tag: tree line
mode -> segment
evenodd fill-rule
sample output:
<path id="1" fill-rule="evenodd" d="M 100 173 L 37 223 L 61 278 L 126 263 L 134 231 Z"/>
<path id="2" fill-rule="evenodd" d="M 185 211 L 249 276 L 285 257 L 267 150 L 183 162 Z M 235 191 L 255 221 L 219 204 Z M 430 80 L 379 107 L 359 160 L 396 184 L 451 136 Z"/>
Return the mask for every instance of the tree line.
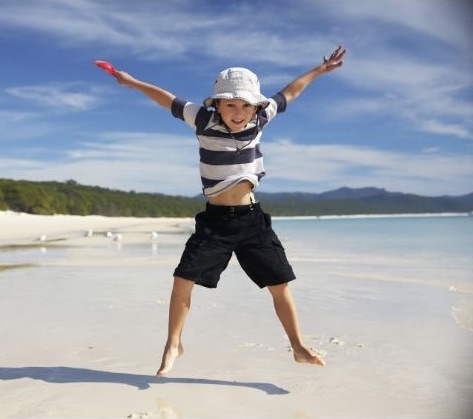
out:
<path id="1" fill-rule="evenodd" d="M 193 198 L 160 194 L 128 192 L 92 186 L 81 185 L 72 179 L 66 182 L 37 182 L 18 180 L 0 179 L 0 210 L 7 210 L 42 215 L 65 214 L 86 216 L 93 215 L 135 217 L 187 217 L 192 216 L 204 208 L 204 201 Z"/>
<path id="2" fill-rule="evenodd" d="M 82 185 L 73 180 L 62 182 L 39 182 L 4 179 L 0 179 L 0 210 L 7 210 L 44 215 L 62 214 L 79 215 L 94 215 L 130 217 L 192 217 L 206 206 L 203 196 L 195 197 L 173 196 L 157 193 L 145 193 L 129 192 L 93 186 Z M 433 213 L 450 212 L 473 212 L 473 194 L 457 197 L 425 197 L 411 194 L 393 193 L 374 188 L 356 189 L 342 188 L 331 193 L 315 194 L 282 193 L 276 194 L 260 193 L 264 210 L 275 216 L 312 216 L 335 215 L 376 214 Z M 332 197 L 323 198 L 328 194 Z"/>

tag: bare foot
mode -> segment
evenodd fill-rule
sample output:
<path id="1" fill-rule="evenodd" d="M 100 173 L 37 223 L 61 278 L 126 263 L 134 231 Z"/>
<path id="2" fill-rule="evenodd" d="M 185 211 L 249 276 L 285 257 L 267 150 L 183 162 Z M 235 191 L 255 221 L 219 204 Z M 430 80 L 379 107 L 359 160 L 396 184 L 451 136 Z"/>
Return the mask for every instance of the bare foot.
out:
<path id="1" fill-rule="evenodd" d="M 177 348 L 175 347 L 167 347 L 166 345 L 162 358 L 162 362 L 160 367 L 157 372 L 156 376 L 163 376 L 169 372 L 172 368 L 175 360 L 184 353 L 183 347 L 180 343 Z"/>
<path id="2" fill-rule="evenodd" d="M 321 366 L 325 366 L 325 361 L 314 352 L 305 346 L 302 346 L 297 348 L 293 348 L 293 354 L 295 361 L 299 363 L 303 363 L 316 364 Z"/>

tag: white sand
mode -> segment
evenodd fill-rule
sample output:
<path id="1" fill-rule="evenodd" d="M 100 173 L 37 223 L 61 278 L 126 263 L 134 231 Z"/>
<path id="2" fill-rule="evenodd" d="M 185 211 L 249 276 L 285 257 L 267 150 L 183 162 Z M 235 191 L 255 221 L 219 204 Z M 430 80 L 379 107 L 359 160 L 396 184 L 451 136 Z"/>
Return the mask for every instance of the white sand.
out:
<path id="1" fill-rule="evenodd" d="M 0 418 L 376 418 L 409 417 L 423 418 L 470 417 L 468 402 L 473 396 L 470 362 L 473 349 L 473 333 L 457 327 L 451 317 L 452 293 L 442 289 L 425 287 L 415 284 L 380 282 L 336 275 L 336 266 L 293 260 L 298 279 L 292 285 L 307 343 L 325 353 L 327 364 L 325 368 L 294 363 L 288 349 L 288 343 L 274 314 L 268 292 L 258 290 L 243 274 L 235 261 L 231 262 L 217 291 L 195 288 L 192 309 L 184 331 L 185 352 L 167 378 L 155 378 L 165 338 L 171 275 L 193 224 L 191 219 L 149 219 L 57 216 L 50 217 L 0 212 L 0 393 Z M 36 266 L 2 270 L 2 266 L 32 262 Z M 120 242 L 104 236 L 107 231 L 123 234 Z M 159 231 L 157 243 L 150 240 L 150 231 Z M 91 238 L 83 236 L 90 228 L 95 232 Z M 35 240 L 43 233 L 47 237 L 43 243 Z"/>
<path id="2" fill-rule="evenodd" d="M 6 211 L 0 211 L 0 244 L 23 244 L 36 242 L 44 234 L 47 242 L 57 241 L 67 239 L 67 245 L 74 244 L 73 239 L 83 238 L 92 229 L 93 237 L 102 236 L 107 232 L 116 233 L 122 233 L 124 229 L 129 233 L 127 241 L 141 239 L 143 237 L 137 237 L 137 233 L 146 233 L 149 239 L 151 231 L 170 232 L 190 231 L 193 227 L 193 220 L 188 218 L 149 218 L 119 217 L 115 218 L 100 216 L 68 216 L 62 215 L 42 216 Z"/>

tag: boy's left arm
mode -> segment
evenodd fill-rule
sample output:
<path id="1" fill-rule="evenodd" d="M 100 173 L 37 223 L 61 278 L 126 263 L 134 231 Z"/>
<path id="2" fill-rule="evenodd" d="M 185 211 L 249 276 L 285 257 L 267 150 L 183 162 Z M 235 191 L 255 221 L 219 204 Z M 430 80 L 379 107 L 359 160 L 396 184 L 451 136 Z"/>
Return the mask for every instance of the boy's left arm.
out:
<path id="1" fill-rule="evenodd" d="M 342 66 L 343 64 L 343 58 L 347 50 L 340 45 L 331 55 L 328 59 L 325 55 L 322 64 L 310 70 L 294 80 L 290 83 L 281 91 L 284 95 L 288 103 L 292 102 L 295 99 L 304 91 L 306 87 L 310 84 L 319 76 L 332 71 Z"/>

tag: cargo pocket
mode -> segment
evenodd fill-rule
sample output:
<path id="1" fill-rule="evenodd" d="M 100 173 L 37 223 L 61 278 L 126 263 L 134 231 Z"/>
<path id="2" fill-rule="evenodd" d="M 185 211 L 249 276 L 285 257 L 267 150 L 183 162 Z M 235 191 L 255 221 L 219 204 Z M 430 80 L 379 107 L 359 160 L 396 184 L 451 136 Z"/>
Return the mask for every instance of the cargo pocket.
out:
<path id="1" fill-rule="evenodd" d="M 281 263 L 285 264 L 284 265 L 288 264 L 288 262 L 284 247 L 278 237 L 273 233 L 271 239 L 270 237 L 271 243 L 271 244 Z"/>
<path id="2" fill-rule="evenodd" d="M 272 228 L 272 224 L 271 215 L 267 213 L 263 213 L 264 220 L 265 226 L 268 229 Z"/>
<path id="3" fill-rule="evenodd" d="M 190 268 L 195 266 L 198 260 L 200 255 L 201 249 L 205 243 L 205 240 L 201 239 L 203 238 L 195 233 L 189 237 L 189 238 L 185 244 L 185 249 L 181 257 L 181 265 Z"/>

